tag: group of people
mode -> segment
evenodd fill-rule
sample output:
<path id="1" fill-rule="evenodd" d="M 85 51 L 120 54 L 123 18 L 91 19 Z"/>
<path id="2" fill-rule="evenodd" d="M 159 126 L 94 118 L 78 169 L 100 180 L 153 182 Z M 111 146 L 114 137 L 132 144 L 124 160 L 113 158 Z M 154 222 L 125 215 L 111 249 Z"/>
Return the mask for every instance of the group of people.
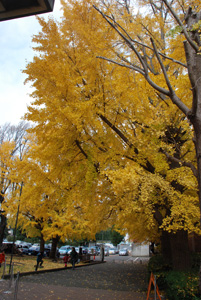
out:
<path id="1" fill-rule="evenodd" d="M 67 264 L 69 261 L 72 265 L 72 269 L 74 270 L 76 262 L 78 262 L 78 258 L 79 256 L 75 249 L 75 247 L 72 247 L 72 250 L 69 255 L 66 253 L 63 259 L 65 266 L 67 269 Z M 42 267 L 43 263 L 43 258 L 44 254 L 43 252 L 39 252 L 37 255 L 37 263 L 35 267 L 35 271 L 37 271 L 39 266 Z M 0 267 L 3 262 L 5 262 L 5 254 L 3 250 L 1 253 L 0 251 Z"/>
<path id="2" fill-rule="evenodd" d="M 76 253 L 75 247 L 72 247 L 72 251 L 71 251 L 69 256 L 68 253 L 66 253 L 63 259 L 65 266 L 66 267 L 67 267 L 67 263 L 70 262 L 72 264 L 72 268 L 74 271 L 75 265 L 75 264 L 78 260 L 78 256 L 79 258 L 77 251 Z"/>
<path id="3" fill-rule="evenodd" d="M 69 256 L 68 253 L 66 253 L 63 259 L 66 269 L 67 268 L 67 264 L 69 261 L 72 265 L 72 269 L 74 270 L 76 262 L 78 262 L 78 256 L 79 258 L 77 251 L 76 253 L 75 247 L 72 247 L 72 251 L 71 251 Z M 38 253 L 37 258 L 37 263 L 35 267 L 35 270 L 36 272 L 39 266 L 42 267 L 43 263 L 43 258 L 44 254 L 45 253 L 42 252 Z"/>

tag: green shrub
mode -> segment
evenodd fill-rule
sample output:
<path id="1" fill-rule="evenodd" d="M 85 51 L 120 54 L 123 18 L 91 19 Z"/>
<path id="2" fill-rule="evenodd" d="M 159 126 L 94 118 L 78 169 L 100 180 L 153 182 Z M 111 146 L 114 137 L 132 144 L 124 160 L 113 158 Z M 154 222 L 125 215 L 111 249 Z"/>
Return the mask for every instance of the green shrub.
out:
<path id="1" fill-rule="evenodd" d="M 166 288 L 166 294 L 168 299 L 171 300 L 196 300 L 201 299 L 199 296 L 198 287 L 198 274 L 192 273 L 179 272 L 173 271 L 168 271 L 165 276 Z"/>
<path id="2" fill-rule="evenodd" d="M 171 270 L 172 269 L 170 265 L 166 263 L 161 254 L 157 254 L 157 255 L 152 256 L 149 261 L 148 268 L 148 270 L 151 274 L 151 272 L 155 274 L 156 273 L 158 273 Z"/>
<path id="3" fill-rule="evenodd" d="M 171 271 L 171 266 L 165 262 L 162 255 L 158 254 L 156 255 L 151 257 L 149 261 L 148 268 L 149 277 L 152 272 L 157 278 L 157 284 L 159 288 L 159 290 L 166 290 L 166 282 L 165 278 L 166 274 L 170 269 Z"/>
<path id="4" fill-rule="evenodd" d="M 192 272 L 177 272 L 172 270 L 171 266 L 166 263 L 161 255 L 156 255 L 151 258 L 148 265 L 149 276 L 151 272 L 156 275 L 157 283 L 160 291 L 165 291 L 168 300 L 201 300 L 201 297 L 199 296 L 198 287 L 199 282 L 198 277 L 198 273 L 200 265 L 200 261 L 201 255 L 199 254 L 194 254 L 192 257 Z"/>
<path id="5" fill-rule="evenodd" d="M 201 261 L 201 253 L 194 253 L 192 254 L 191 255 L 192 269 L 198 272 L 199 272 Z"/>

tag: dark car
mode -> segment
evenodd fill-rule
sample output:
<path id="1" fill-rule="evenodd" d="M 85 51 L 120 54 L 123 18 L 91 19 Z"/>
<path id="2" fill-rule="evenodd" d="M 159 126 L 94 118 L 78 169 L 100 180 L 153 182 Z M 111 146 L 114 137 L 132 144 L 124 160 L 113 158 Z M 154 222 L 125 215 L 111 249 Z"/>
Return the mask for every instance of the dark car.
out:
<path id="1" fill-rule="evenodd" d="M 88 247 L 82 247 L 82 253 L 84 254 L 88 254 Z"/>
<path id="2" fill-rule="evenodd" d="M 19 248 L 27 247 L 29 248 L 33 245 L 31 243 L 23 242 L 24 241 L 20 242 L 18 240 L 18 243 L 16 243 L 16 246 Z"/>
<path id="3" fill-rule="evenodd" d="M 13 246 L 13 242 L 4 242 L 2 245 L 0 250 L 5 252 L 7 254 L 11 254 L 12 252 L 12 248 L 13 250 L 13 254 L 21 254 L 21 253 L 15 244 Z"/>

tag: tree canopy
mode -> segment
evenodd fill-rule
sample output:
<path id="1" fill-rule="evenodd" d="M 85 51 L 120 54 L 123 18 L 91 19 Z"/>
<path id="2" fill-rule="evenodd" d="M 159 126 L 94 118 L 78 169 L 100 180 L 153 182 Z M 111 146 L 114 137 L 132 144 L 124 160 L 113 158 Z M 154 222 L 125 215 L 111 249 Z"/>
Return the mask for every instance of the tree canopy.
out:
<path id="1" fill-rule="evenodd" d="M 68 238 L 90 236 L 113 225 L 122 229 L 122 233 L 128 232 L 132 239 L 158 241 L 163 231 L 175 233 L 181 230 L 200 233 L 200 217 L 197 180 L 196 153 L 193 144 L 193 127 L 188 118 L 194 95 L 191 89 L 192 79 L 187 75 L 188 67 L 183 43 L 185 38 L 196 52 L 200 47 L 186 32 L 184 24 L 178 24 L 177 17 L 182 20 L 184 13 L 191 4 L 195 11 L 200 11 L 200 2 L 192 1 L 181 5 L 178 1 L 173 1 L 170 8 L 167 1 L 138 1 L 146 9 L 143 17 L 140 11 L 136 12 L 128 5 L 128 1 L 72 1 L 63 1 L 63 16 L 60 22 L 51 18 L 47 21 L 38 17 L 42 31 L 33 37 L 34 47 L 37 54 L 24 71 L 34 90 L 32 94 L 33 100 L 25 119 L 36 123 L 31 130 L 30 150 L 21 166 L 21 176 L 24 183 L 21 205 L 20 225 L 27 229 L 35 223 L 40 221 L 42 233 L 49 238 L 57 235 Z M 197 34 L 199 22 L 192 27 Z M 147 13 L 147 4 L 152 9 L 152 14 Z"/>

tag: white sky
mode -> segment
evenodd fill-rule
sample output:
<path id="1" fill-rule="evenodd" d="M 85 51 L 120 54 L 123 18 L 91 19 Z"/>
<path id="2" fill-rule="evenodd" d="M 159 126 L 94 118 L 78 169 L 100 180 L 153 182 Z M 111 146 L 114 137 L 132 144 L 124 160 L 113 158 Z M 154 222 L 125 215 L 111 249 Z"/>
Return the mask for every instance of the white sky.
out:
<path id="1" fill-rule="evenodd" d="M 26 63 L 32 61 L 34 54 L 32 47 L 34 45 L 32 42 L 32 36 L 42 30 L 35 16 L 16 19 L 0 22 L 0 125 L 7 123 L 18 124 L 26 111 L 27 106 L 32 100 L 28 95 L 31 91 L 28 84 L 24 85 L 24 81 L 27 75 L 21 73 L 24 68 L 25 70 Z M 60 0 L 55 0 L 55 3 L 53 13 L 40 14 L 46 18 L 47 18 L 52 14 L 57 20 L 61 14 L 60 9 L 61 7 Z"/>

